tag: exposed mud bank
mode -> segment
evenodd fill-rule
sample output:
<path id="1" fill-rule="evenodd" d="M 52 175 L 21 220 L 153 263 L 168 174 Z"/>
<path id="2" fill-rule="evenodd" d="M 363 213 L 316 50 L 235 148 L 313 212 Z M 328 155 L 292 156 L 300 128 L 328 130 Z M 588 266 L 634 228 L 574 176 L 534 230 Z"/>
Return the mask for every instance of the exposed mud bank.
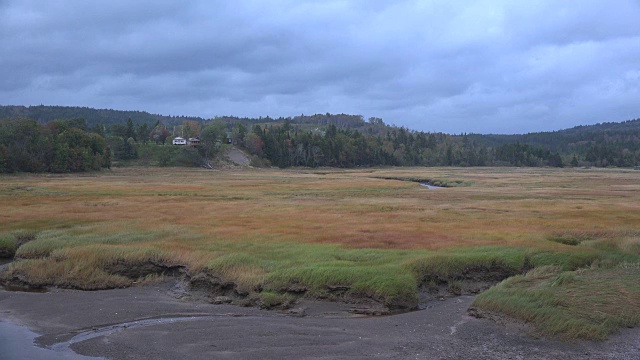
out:
<path id="1" fill-rule="evenodd" d="M 305 313 L 294 309 L 303 300 L 316 300 L 350 304 L 352 313 L 364 315 L 380 315 L 397 314 L 427 308 L 431 302 L 454 296 L 477 294 L 486 289 L 509 277 L 528 270 L 528 265 L 518 271 L 496 262 L 486 265 L 467 266 L 457 274 L 438 275 L 435 270 L 423 269 L 418 272 L 428 274 L 419 279 L 419 292 L 413 296 L 408 295 L 392 297 L 369 295 L 356 291 L 348 284 L 327 284 L 322 288 L 311 288 L 301 283 L 291 283 L 276 289 L 265 290 L 259 285 L 253 288 L 244 287 L 223 277 L 211 270 L 206 269 L 193 272 L 184 265 L 160 261 L 130 261 L 120 260 L 103 264 L 98 270 L 109 276 L 117 277 L 119 281 L 111 281 L 83 283 L 83 278 L 58 279 L 52 276 L 51 279 L 41 278 L 36 281 L 22 268 L 11 269 L 10 260 L 5 258 L 0 264 L 0 285 L 9 291 L 46 292 L 48 288 L 57 288 L 83 290 L 102 290 L 129 287 L 168 277 L 175 279 L 174 293 L 179 297 L 192 298 L 206 301 L 213 304 L 231 304 L 240 306 L 274 310 L 291 310 L 302 317 Z M 15 233 L 15 242 L 19 247 L 36 238 L 37 234 L 28 232 Z M 15 258 L 14 263 L 18 264 L 23 260 Z"/>
<path id="2" fill-rule="evenodd" d="M 453 295 L 472 294 L 476 294 L 500 282 L 505 279 L 515 275 L 521 274 L 527 270 L 519 271 L 499 263 L 494 263 L 488 266 L 480 265 L 466 267 L 459 273 L 443 277 L 436 274 L 430 274 L 425 276 L 422 280 L 422 284 L 426 287 L 434 286 L 438 288 L 445 286 Z"/>
<path id="3" fill-rule="evenodd" d="M 305 311 L 298 305 L 307 301 L 319 301 L 346 304 L 349 313 L 361 315 L 385 315 L 401 313 L 418 309 L 418 303 L 402 301 L 388 302 L 380 298 L 354 295 L 351 291 L 351 286 L 327 284 L 318 295 L 309 295 L 311 289 L 301 284 L 291 284 L 280 289 L 277 293 L 265 292 L 261 288 L 249 289 L 239 287 L 236 283 L 227 281 L 209 271 L 205 271 L 192 276 L 185 276 L 178 281 L 174 291 L 181 296 L 204 300 L 214 304 L 230 304 L 245 307 L 255 307 L 268 310 L 288 310 L 289 315 L 306 316 Z"/>
<path id="4" fill-rule="evenodd" d="M 436 301 L 441 301 L 446 298 L 464 295 L 476 295 L 486 290 L 504 280 L 512 276 L 524 273 L 530 269 L 525 267 L 519 271 L 497 262 L 487 266 L 479 265 L 466 267 L 459 273 L 444 277 L 436 274 L 429 274 L 422 279 L 419 294 L 419 303 L 418 307 L 422 309 L 429 306 L 429 303 Z"/>
<path id="5" fill-rule="evenodd" d="M 0 279 L 0 286 L 9 291 L 17 291 L 28 292 L 43 293 L 48 291 L 46 287 L 39 286 L 35 286 L 27 281 L 27 280 L 20 276 L 15 276 L 11 278 L 6 280 Z M 6 258 L 4 259 L 0 259 L 0 274 L 7 269 L 14 260 L 13 258 L 8 259 Z"/>
<path id="6" fill-rule="evenodd" d="M 478 294 L 501 281 L 520 272 L 497 263 L 487 266 L 469 266 L 457 274 L 444 277 L 432 273 L 421 279 L 418 295 L 413 298 L 397 298 L 388 299 L 363 295 L 353 292 L 349 285 L 329 284 L 320 291 L 311 292 L 309 288 L 301 284 L 290 284 L 276 291 L 265 292 L 262 288 L 245 288 L 206 269 L 192 275 L 185 266 L 148 261 L 136 264 L 119 262 L 107 265 L 103 270 L 110 274 L 124 277 L 130 280 L 129 286 L 144 284 L 150 275 L 157 279 L 169 277 L 175 279 L 174 294 L 179 297 L 195 299 L 215 304 L 230 304 L 245 307 L 255 307 L 272 310 L 289 310 L 303 317 L 305 313 L 295 309 L 298 303 L 305 300 L 317 300 L 341 303 L 351 305 L 351 313 L 365 315 L 383 315 L 396 314 L 429 308 L 432 302 L 455 296 Z M 51 287 L 81 290 L 102 290 L 118 288 L 124 286 L 98 286 L 90 288 L 83 287 L 73 283 L 37 284 L 30 282 L 28 277 L 18 271 L 3 277 L 0 283 L 8 291 L 45 292 Z"/>
<path id="7" fill-rule="evenodd" d="M 48 286 L 36 285 L 30 282 L 22 275 L 18 274 L 11 277 L 12 278 L 0 279 L 0 287 L 1 287 L 8 291 L 34 292 L 35 293 L 44 293 L 48 291 Z M 4 270 L 0 269 L 0 273 Z"/>
<path id="8" fill-rule="evenodd" d="M 209 271 L 205 271 L 192 275 L 187 274 L 178 281 L 174 289 L 175 293 L 182 297 L 188 297 L 206 301 L 213 304 L 231 304 L 248 307 L 257 305 L 255 299 L 249 298 L 250 292 L 244 289 L 240 289 L 236 283 L 225 280 Z"/>
<path id="9" fill-rule="evenodd" d="M 118 275 L 132 279 L 137 279 L 144 278 L 150 275 L 165 276 L 179 276 L 183 274 L 185 270 L 185 267 L 180 265 L 172 265 L 159 263 L 150 261 L 145 263 L 137 264 L 133 266 L 129 263 L 122 261 L 108 265 L 104 270 L 110 274 Z"/>

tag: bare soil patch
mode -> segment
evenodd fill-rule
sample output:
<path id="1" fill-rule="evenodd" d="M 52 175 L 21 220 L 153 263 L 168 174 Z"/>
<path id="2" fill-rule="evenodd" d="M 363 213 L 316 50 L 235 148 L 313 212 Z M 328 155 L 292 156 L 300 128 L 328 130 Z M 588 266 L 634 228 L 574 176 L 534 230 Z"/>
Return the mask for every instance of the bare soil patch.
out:
<path id="1" fill-rule="evenodd" d="M 226 153 L 226 155 L 235 165 L 242 166 L 249 166 L 251 159 L 242 151 L 235 147 L 231 147 Z"/>

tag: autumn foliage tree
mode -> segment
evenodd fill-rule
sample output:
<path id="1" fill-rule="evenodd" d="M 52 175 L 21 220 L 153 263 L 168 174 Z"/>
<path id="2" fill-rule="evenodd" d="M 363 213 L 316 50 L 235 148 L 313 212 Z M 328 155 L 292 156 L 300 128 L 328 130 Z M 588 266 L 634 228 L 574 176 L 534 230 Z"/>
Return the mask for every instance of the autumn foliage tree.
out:
<path id="1" fill-rule="evenodd" d="M 166 142 L 166 140 L 171 134 L 166 128 L 165 126 L 158 123 L 150 133 L 149 136 L 156 144 L 160 144 L 164 145 Z"/>

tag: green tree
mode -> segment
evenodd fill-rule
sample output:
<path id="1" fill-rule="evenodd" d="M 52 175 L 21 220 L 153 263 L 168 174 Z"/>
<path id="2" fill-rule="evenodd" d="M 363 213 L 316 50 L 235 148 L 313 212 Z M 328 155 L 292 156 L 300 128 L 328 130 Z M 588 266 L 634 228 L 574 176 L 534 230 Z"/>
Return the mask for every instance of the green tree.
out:
<path id="1" fill-rule="evenodd" d="M 185 120 L 182 124 L 183 133 L 184 137 L 188 139 L 189 138 L 196 137 L 200 136 L 201 130 L 201 125 L 199 122 L 191 120 Z"/>
<path id="2" fill-rule="evenodd" d="M 220 147 L 220 143 L 223 142 L 223 138 L 226 138 L 226 129 L 225 124 L 219 121 L 215 120 L 206 126 L 201 130 L 201 151 L 204 158 L 208 160 L 212 158 L 218 151 Z"/>
<path id="3" fill-rule="evenodd" d="M 69 147 L 67 143 L 63 141 L 58 141 L 55 147 L 55 153 L 53 163 L 51 169 L 52 172 L 61 173 L 65 173 L 69 171 L 69 158 L 70 160 L 69 151 Z"/>
<path id="4" fill-rule="evenodd" d="M 245 137 L 247 133 L 247 128 L 243 125 L 240 122 L 233 127 L 232 134 L 232 143 L 236 145 L 243 146 L 245 145 Z"/>
<path id="5" fill-rule="evenodd" d="M 579 165 L 579 163 L 577 157 L 574 155 L 570 163 L 572 167 L 578 167 Z"/>
<path id="6" fill-rule="evenodd" d="M 142 123 L 144 124 L 139 125 L 136 130 L 137 140 L 143 143 L 143 144 L 147 144 L 150 138 L 150 132 L 149 125 L 146 123 Z"/>
<path id="7" fill-rule="evenodd" d="M 137 141 L 137 137 L 132 120 L 130 117 L 127 121 L 126 127 L 126 131 L 123 137 L 128 140 L 130 138 L 131 138 L 135 141 Z"/>

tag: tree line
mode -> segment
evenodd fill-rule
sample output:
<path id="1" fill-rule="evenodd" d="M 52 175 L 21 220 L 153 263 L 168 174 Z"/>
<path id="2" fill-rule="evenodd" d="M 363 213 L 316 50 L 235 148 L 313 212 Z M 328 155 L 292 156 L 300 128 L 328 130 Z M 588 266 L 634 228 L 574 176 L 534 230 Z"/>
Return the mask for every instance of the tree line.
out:
<path id="1" fill-rule="evenodd" d="M 332 114 L 318 114 L 285 118 L 250 118 L 218 117 L 205 122 L 186 118 L 169 126 L 159 120 L 137 122 L 130 118 L 123 122 L 95 123 L 90 127 L 84 119 L 50 121 L 44 124 L 23 118 L 0 121 L 0 172 L 26 171 L 45 172 L 70 172 L 92 170 L 110 166 L 112 160 L 126 163 L 131 160 L 141 159 L 152 165 L 171 166 L 199 166 L 212 167 L 212 161 L 226 142 L 230 141 L 253 155 L 256 165 L 284 167 L 309 167 L 430 166 L 614 166 L 629 167 L 640 165 L 640 120 L 579 127 L 555 132 L 518 135 L 486 135 L 470 134 L 452 135 L 441 133 L 413 131 L 405 128 L 387 125 L 379 118 L 371 118 L 366 121 L 359 115 Z M 176 135 L 201 138 L 201 144 L 195 147 L 179 147 L 169 146 Z"/>
<path id="2" fill-rule="evenodd" d="M 185 120 L 191 120 L 201 122 L 206 120 L 200 117 L 182 116 L 168 116 L 153 114 L 143 111 L 129 111 L 106 109 L 96 109 L 87 107 L 67 106 L 48 106 L 44 105 L 30 106 L 25 106 L 5 105 L 0 107 L 0 119 L 9 118 L 9 119 L 24 118 L 32 119 L 42 124 L 59 119 L 84 119 L 87 127 L 92 128 L 98 124 L 108 125 L 115 124 L 124 124 L 128 119 L 132 119 L 135 124 L 146 123 L 150 125 L 154 124 L 158 121 L 168 126 L 178 125 Z"/>
<path id="3" fill-rule="evenodd" d="M 454 136 L 441 133 L 430 133 L 411 131 L 404 128 L 389 128 L 384 134 L 366 133 L 348 128 L 340 129 L 334 124 L 329 125 L 325 131 L 300 131 L 287 121 L 281 125 L 270 125 L 263 127 L 255 124 L 249 132 L 242 124 L 237 124 L 232 132 L 234 136 L 233 141 L 254 155 L 266 160 L 272 165 L 283 168 L 293 166 L 315 167 L 326 166 L 333 167 L 408 166 L 549 166 L 563 167 L 564 163 L 560 154 L 523 144 L 508 144 L 493 148 L 488 147 L 468 136 Z"/>
<path id="4" fill-rule="evenodd" d="M 81 120 L 60 120 L 52 121 L 42 125 L 32 119 L 18 119 L 14 120 L 0 120 L 0 173 L 23 172 L 52 172 L 56 173 L 77 172 L 96 170 L 111 166 L 111 153 L 108 145 L 103 137 L 95 133 L 87 131 L 85 122 Z"/>
<path id="5" fill-rule="evenodd" d="M 640 119 L 621 122 L 609 122 L 586 126 L 579 126 L 561 131 L 532 133 L 519 135 L 481 135 L 475 134 L 471 136 L 485 146 L 494 148 L 515 143 L 526 144 L 533 147 L 561 154 L 564 161 L 572 165 L 576 165 L 604 167 L 610 166 L 625 167 L 631 167 L 640 165 Z"/>

